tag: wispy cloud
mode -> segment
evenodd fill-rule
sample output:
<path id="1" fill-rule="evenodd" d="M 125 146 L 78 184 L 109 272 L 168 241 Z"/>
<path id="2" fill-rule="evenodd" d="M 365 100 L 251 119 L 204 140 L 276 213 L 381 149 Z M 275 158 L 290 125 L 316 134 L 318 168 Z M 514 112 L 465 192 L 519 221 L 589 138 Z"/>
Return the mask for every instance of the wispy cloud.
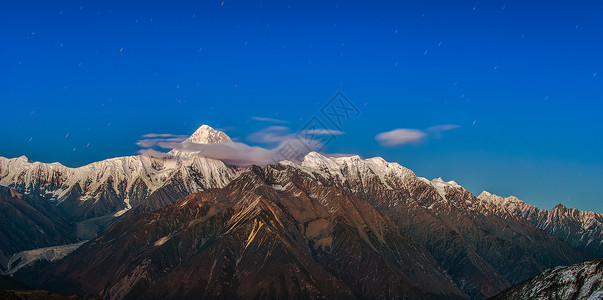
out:
<path id="1" fill-rule="evenodd" d="M 345 133 L 343 132 L 338 130 L 328 129 L 314 129 L 310 130 L 306 130 L 302 131 L 303 134 L 310 135 L 342 135 Z"/>
<path id="2" fill-rule="evenodd" d="M 441 132 L 456 129 L 460 128 L 460 125 L 449 124 L 447 125 L 439 125 L 433 126 L 428 128 L 427 131 L 432 132 Z"/>
<path id="3" fill-rule="evenodd" d="M 296 133 L 292 133 L 288 127 L 282 126 L 271 126 L 255 132 L 247 136 L 247 140 L 253 143 L 267 144 L 272 145 L 280 143 L 288 140 L 300 138 L 307 138 L 312 139 L 313 136 L 336 135 L 341 135 L 345 133 L 337 130 L 327 129 L 317 129 L 303 130 Z"/>
<path id="4" fill-rule="evenodd" d="M 289 121 L 272 118 L 262 117 L 256 116 L 252 116 L 251 119 L 258 121 L 264 122 L 277 123 L 283 124 L 285 123 L 289 123 Z"/>
<path id="5" fill-rule="evenodd" d="M 282 160 L 299 160 L 312 149 L 316 149 L 320 147 L 319 141 L 292 139 L 284 141 L 274 148 L 269 149 L 257 146 L 252 146 L 239 142 L 235 142 L 215 144 L 203 144 L 183 143 L 174 148 L 183 151 L 199 152 L 199 156 L 221 160 L 228 164 L 240 166 L 259 165 L 263 165 L 275 163 Z M 289 157 L 282 154 L 286 152 L 289 153 L 293 152 L 299 154 Z"/>
<path id="6" fill-rule="evenodd" d="M 154 148 L 158 146 L 162 143 L 179 143 L 184 141 L 188 137 L 185 135 L 163 134 L 150 133 L 142 136 L 141 140 L 137 141 L 137 145 L 142 148 Z"/>
<path id="7" fill-rule="evenodd" d="M 388 147 L 392 147 L 410 144 L 414 144 L 422 142 L 426 140 L 431 136 L 437 139 L 441 138 L 442 132 L 460 128 L 460 125 L 439 125 L 430 127 L 426 130 L 402 128 L 394 129 L 394 130 L 377 134 L 375 138 L 383 146 Z"/>
<path id="8" fill-rule="evenodd" d="M 305 154 L 323 147 L 319 139 L 312 139 L 307 137 L 331 134 L 343 134 L 343 132 L 326 130 L 314 130 L 303 135 L 291 133 L 289 128 L 281 126 L 271 126 L 251 134 L 246 138 L 251 142 L 263 144 L 267 146 L 253 146 L 240 142 L 235 141 L 226 143 L 206 144 L 197 144 L 184 141 L 186 137 L 174 135 L 161 135 L 165 138 L 154 138 L 158 135 L 153 134 L 145 135 L 153 138 L 141 139 L 137 144 L 142 148 L 139 154 L 157 157 L 167 157 L 169 154 L 158 150 L 169 150 L 174 149 L 189 152 L 195 152 L 201 156 L 220 160 L 228 164 L 242 166 L 271 164 L 283 160 L 290 160 L 298 162 Z"/>
<path id="9" fill-rule="evenodd" d="M 154 133 L 143 134 L 142 138 L 182 138 L 186 139 L 188 137 L 185 135 L 178 135 L 166 133 L 160 133 L 162 134 Z"/>
<path id="10" fill-rule="evenodd" d="M 421 142 L 426 138 L 427 134 L 423 131 L 415 129 L 407 129 L 401 128 L 390 131 L 381 133 L 376 136 L 376 140 L 380 142 L 383 146 L 390 147 Z"/>
<path id="11" fill-rule="evenodd" d="M 271 126 L 266 128 L 265 128 L 250 134 L 247 136 L 247 140 L 253 143 L 268 144 L 277 144 L 282 142 L 293 137 L 290 133 L 290 128 L 283 126 Z"/>
<path id="12" fill-rule="evenodd" d="M 427 133 L 428 131 L 435 139 L 439 139 L 442 137 L 442 133 L 446 131 L 452 130 L 460 128 L 460 126 L 458 125 L 448 124 L 450 125 L 441 125 L 433 126 L 427 129 Z"/>

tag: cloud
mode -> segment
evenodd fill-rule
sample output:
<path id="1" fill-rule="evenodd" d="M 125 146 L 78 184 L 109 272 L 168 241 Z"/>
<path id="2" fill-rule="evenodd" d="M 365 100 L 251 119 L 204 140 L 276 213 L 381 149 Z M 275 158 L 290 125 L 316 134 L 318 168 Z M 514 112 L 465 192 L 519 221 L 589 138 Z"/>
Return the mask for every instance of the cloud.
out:
<path id="1" fill-rule="evenodd" d="M 154 148 L 158 146 L 163 143 L 178 143 L 183 142 L 188 137 L 184 135 L 162 134 L 157 134 L 149 133 L 151 134 L 146 134 L 142 136 L 144 138 L 136 142 L 139 147 L 144 148 Z"/>
<path id="2" fill-rule="evenodd" d="M 460 125 L 456 125 L 451 124 L 447 125 L 441 125 L 433 126 L 427 129 L 427 131 L 434 132 L 439 132 L 451 130 L 455 129 L 460 128 Z"/>
<path id="3" fill-rule="evenodd" d="M 253 143 L 270 144 L 278 144 L 284 141 L 284 140 L 291 139 L 292 135 L 289 133 L 290 129 L 284 126 L 271 126 L 266 128 L 265 128 L 255 132 L 247 136 L 247 140 Z"/>
<path id="4" fill-rule="evenodd" d="M 329 129 L 319 129 L 303 130 L 296 133 L 290 133 L 290 129 L 288 127 L 280 126 L 271 126 L 248 135 L 247 140 L 253 143 L 257 143 L 275 145 L 283 142 L 284 141 L 301 138 L 301 139 L 320 140 L 319 136 L 334 135 L 341 135 L 345 132 Z"/>
<path id="5" fill-rule="evenodd" d="M 188 137 L 185 135 L 165 134 L 149 133 L 143 135 L 142 138 L 182 138 L 186 139 Z"/>
<path id="6" fill-rule="evenodd" d="M 210 144 L 197 144 L 188 142 L 180 143 L 163 143 L 158 146 L 168 149 L 174 149 L 189 152 L 197 152 L 197 155 L 204 157 L 220 160 L 227 164 L 246 167 L 253 164 L 260 165 L 273 164 L 283 160 L 288 160 L 298 162 L 309 152 L 321 147 L 320 141 L 293 139 L 284 141 L 275 148 L 269 149 L 257 146 L 252 146 L 239 142 L 233 142 Z M 168 157 L 167 153 L 162 152 L 152 149 L 141 149 L 138 154 L 156 157 Z"/>
<path id="7" fill-rule="evenodd" d="M 148 148 L 146 149 L 142 149 L 138 151 L 138 154 L 145 156 L 160 158 L 168 157 L 168 153 L 163 152 L 152 149 L 148 149 Z"/>
<path id="8" fill-rule="evenodd" d="M 430 127 L 426 130 L 414 129 L 401 128 L 390 131 L 377 134 L 375 138 L 382 146 L 389 147 L 401 146 L 402 145 L 419 143 L 427 140 L 430 136 L 436 139 L 441 138 L 442 132 L 460 128 L 460 125 L 439 125 Z"/>
<path id="9" fill-rule="evenodd" d="M 344 132 L 336 130 L 328 129 L 315 129 L 311 130 L 305 130 L 300 132 L 306 135 L 340 135 L 344 134 Z"/>
<path id="10" fill-rule="evenodd" d="M 343 134 L 343 132 L 326 130 L 314 130 L 305 135 L 291 134 L 289 128 L 281 126 L 272 126 L 248 135 L 250 141 L 267 145 L 269 147 L 253 146 L 240 142 L 233 142 L 210 144 L 198 144 L 185 141 L 181 136 L 171 135 L 165 135 L 166 138 L 152 138 L 139 140 L 137 144 L 142 148 L 138 154 L 156 157 L 168 157 L 168 153 L 157 151 L 160 149 L 169 150 L 173 149 L 188 152 L 194 152 L 201 156 L 220 160 L 231 165 L 241 166 L 273 164 L 283 160 L 288 160 L 296 162 L 300 162 L 307 153 L 318 150 L 325 147 L 319 138 L 311 139 L 312 135 L 317 136 L 329 134 Z M 156 135 L 144 135 L 154 137 Z"/>
<path id="11" fill-rule="evenodd" d="M 260 117 L 256 116 L 252 116 L 251 119 L 258 121 L 264 122 L 277 123 L 281 123 L 281 124 L 285 123 L 289 123 L 289 121 L 277 119 L 272 118 Z"/>
<path id="12" fill-rule="evenodd" d="M 461 127 L 458 125 L 449 124 L 447 125 L 441 125 L 433 126 L 427 129 L 427 130 L 435 139 L 439 139 L 442 137 L 442 133 L 446 131 L 453 130 Z"/>
<path id="13" fill-rule="evenodd" d="M 390 147 L 421 142 L 427 137 L 427 134 L 423 131 L 415 129 L 406 129 L 402 128 L 386 132 L 381 133 L 376 136 L 376 140 L 380 142 L 383 146 Z"/>
<path id="14" fill-rule="evenodd" d="M 273 164 L 283 160 L 289 160 L 299 162 L 310 151 L 320 148 L 321 144 L 317 141 L 309 140 L 291 139 L 284 141 L 274 148 L 270 149 L 258 146 L 252 146 L 239 142 L 235 142 L 212 144 L 205 144 L 183 143 L 174 148 L 183 151 L 198 152 L 200 156 L 221 160 L 228 164 L 240 166 L 259 165 Z"/>

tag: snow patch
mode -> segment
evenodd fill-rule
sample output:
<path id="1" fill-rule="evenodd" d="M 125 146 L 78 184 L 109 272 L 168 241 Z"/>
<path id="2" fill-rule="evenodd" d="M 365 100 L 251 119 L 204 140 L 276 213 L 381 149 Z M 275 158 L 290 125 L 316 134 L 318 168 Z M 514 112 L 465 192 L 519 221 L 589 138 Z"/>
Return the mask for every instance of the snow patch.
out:
<path id="1" fill-rule="evenodd" d="M 444 181 L 441 177 L 438 178 L 436 178 L 429 182 L 436 190 L 443 200 L 447 201 L 446 195 L 447 193 L 446 189 L 449 188 L 454 188 L 452 189 L 459 188 L 463 188 L 454 181 L 447 181 L 449 182 Z"/>
<path id="2" fill-rule="evenodd" d="M 13 274 L 23 267 L 28 266 L 36 262 L 45 260 L 51 262 L 61 259 L 77 249 L 87 241 L 84 241 L 79 243 L 48 247 L 22 251 L 15 254 L 9 259 L 8 265 L 8 269 L 4 274 Z"/>
<path id="3" fill-rule="evenodd" d="M 285 191 L 286 189 L 285 187 L 279 184 L 274 184 L 273 183 L 272 188 L 278 191 Z"/>

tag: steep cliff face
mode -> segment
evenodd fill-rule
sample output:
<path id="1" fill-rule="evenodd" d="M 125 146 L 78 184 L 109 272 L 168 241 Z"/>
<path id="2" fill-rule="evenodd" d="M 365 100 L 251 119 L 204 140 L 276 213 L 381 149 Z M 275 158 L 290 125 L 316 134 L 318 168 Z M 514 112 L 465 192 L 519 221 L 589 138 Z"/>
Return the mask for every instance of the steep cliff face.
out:
<path id="1" fill-rule="evenodd" d="M 235 297 L 251 298 L 268 296 L 273 297 L 383 298 L 388 297 L 415 298 L 437 297 L 448 298 L 461 298 L 465 297 L 425 249 L 365 201 L 348 192 L 324 184 L 312 175 L 294 168 L 282 166 L 259 168 L 253 167 L 223 189 L 214 189 L 188 196 L 156 212 L 129 217 L 44 272 L 41 279 L 47 286 L 61 287 L 63 291 L 73 291 L 115 299 L 138 297 L 150 298 Z M 84 270 L 78 265 L 88 265 Z"/>
<path id="2" fill-rule="evenodd" d="M 160 188 L 153 191 L 142 201 L 131 210 L 128 214 L 134 214 L 154 211 L 167 205 L 184 196 L 210 188 L 218 188 L 226 186 L 230 181 L 238 176 L 244 169 L 231 166 L 226 166 L 222 161 L 197 156 L 193 156 L 182 166 L 171 173 L 170 177 L 165 180 Z"/>
<path id="3" fill-rule="evenodd" d="M 552 266 L 571 264 L 586 259 L 586 255 L 548 233 L 538 229 L 524 218 L 508 212 L 487 201 L 482 201 L 454 182 L 445 182 L 439 178 L 432 181 L 418 177 L 411 171 L 395 163 L 389 163 L 380 158 L 361 159 L 356 156 L 351 157 L 331 158 L 315 153 L 310 153 L 298 168 L 314 174 L 325 182 L 347 191 L 369 202 L 378 210 L 392 219 L 399 227 L 425 246 L 442 267 L 449 273 L 460 288 L 473 298 L 481 298 L 494 295 L 505 288 L 531 277 Z"/>
<path id="4" fill-rule="evenodd" d="M 59 211 L 78 221 L 77 230 L 92 238 L 120 215 L 123 220 L 109 230 L 42 272 L 23 271 L 35 286 L 67 292 L 116 299 L 135 297 L 151 298 L 280 296 L 364 298 L 409 297 L 466 297 L 480 299 L 494 295 L 551 267 L 576 263 L 593 258 L 601 244 L 601 217 L 598 213 L 582 212 L 559 206 L 550 211 L 542 210 L 513 198 L 503 198 L 486 193 L 476 197 L 454 181 L 430 180 L 416 176 L 411 170 L 379 158 L 362 159 L 357 156 L 332 158 L 312 152 L 300 164 L 284 161 L 271 166 L 240 169 L 187 152 L 174 151 L 164 159 L 140 156 L 116 159 L 87 166 L 87 171 L 31 162 L 23 158 L 0 161 L 0 179 L 32 195 L 39 193 L 58 204 Z M 229 143 L 221 134 L 210 134 L 205 127 L 193 140 L 200 138 Z"/>
<path id="5" fill-rule="evenodd" d="M 75 235 L 73 224 L 67 221 L 56 207 L 43 198 L 32 195 L 23 195 L 8 187 L 0 186 L 0 264 L 0 273 L 6 271 L 9 267 L 8 262 L 12 255 L 21 251 L 50 246 L 72 243 L 79 241 Z"/>
<path id="6" fill-rule="evenodd" d="M 603 260 L 599 259 L 570 266 L 552 268 L 533 278 L 509 289 L 491 299 L 561 299 L 565 300 L 576 299 L 603 299 Z"/>

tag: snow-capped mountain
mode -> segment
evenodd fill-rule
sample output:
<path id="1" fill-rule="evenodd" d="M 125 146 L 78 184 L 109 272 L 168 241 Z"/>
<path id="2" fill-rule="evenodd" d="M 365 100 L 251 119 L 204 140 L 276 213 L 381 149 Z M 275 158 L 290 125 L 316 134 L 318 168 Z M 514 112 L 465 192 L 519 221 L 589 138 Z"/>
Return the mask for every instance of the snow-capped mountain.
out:
<path id="1" fill-rule="evenodd" d="M 0 182 L 24 193 L 42 195 L 52 200 L 81 227 L 121 216 L 122 220 L 111 229 L 66 257 L 49 275 L 44 275 L 32 284 L 60 284 L 63 280 L 82 287 L 83 294 L 117 299 L 150 295 L 143 291 L 150 286 L 157 287 L 156 292 L 182 290 L 183 295 L 166 292 L 168 298 L 190 296 L 205 285 L 204 296 L 218 295 L 228 286 L 228 293 L 250 293 L 287 295 L 303 288 L 313 296 L 351 295 L 355 297 L 404 297 L 416 298 L 447 295 L 480 299 L 494 295 L 551 267 L 576 263 L 592 258 L 594 245 L 600 245 L 601 215 L 558 207 L 547 212 L 513 198 L 502 198 L 486 193 L 476 197 L 456 182 L 418 177 L 409 169 L 378 157 L 363 159 L 358 156 L 330 157 L 314 152 L 308 153 L 300 164 L 286 161 L 264 167 L 251 166 L 246 170 L 231 167 L 218 160 L 205 158 L 199 153 L 179 150 L 188 147 L 177 147 L 164 158 L 137 156 L 115 158 L 76 168 L 31 162 L 26 158 L 0 159 Z M 230 143 L 227 135 L 203 125 L 183 143 Z M 257 273 L 260 261 L 269 262 L 271 273 L 286 268 L 296 274 L 292 277 L 274 277 Z M 114 267 L 102 275 L 75 267 L 92 263 Z M 185 281 L 200 270 L 210 274 L 202 283 Z M 375 290 L 373 282 L 392 287 L 403 281 L 404 291 L 394 288 Z M 267 284 L 285 284 L 276 290 L 256 282 L 259 277 Z M 128 249 L 118 261 L 114 259 L 115 249 Z M 82 280 L 93 280 L 99 280 L 99 285 L 84 286 Z M 357 264 L 358 257 L 375 260 L 364 265 Z M 220 262 L 219 277 L 211 277 L 218 260 Z M 315 274 L 321 274 L 322 281 L 312 281 Z M 229 287 L 242 282 L 241 290 Z M 225 249 L 239 249 L 224 256 Z M 110 270 L 124 270 L 119 275 Z M 88 237 L 95 238 L 96 230 Z M 285 252 L 273 253 L 278 248 Z"/>
<path id="2" fill-rule="evenodd" d="M 333 158 L 310 152 L 299 166 L 289 162 L 285 164 L 316 176 L 317 180 L 349 192 L 369 202 L 380 212 L 389 217 L 399 228 L 408 233 L 424 246 L 453 279 L 460 289 L 472 298 L 482 298 L 493 295 L 505 288 L 538 274 L 548 267 L 578 262 L 588 258 L 585 254 L 548 233 L 537 228 L 524 218 L 500 209 L 494 204 L 479 199 L 454 181 L 447 182 L 439 178 L 430 180 L 416 176 L 412 171 L 396 163 L 387 162 L 381 158 L 362 159 L 358 156 Z"/>
<path id="3" fill-rule="evenodd" d="M 38 281 L 51 286 L 61 286 L 63 292 L 75 292 L 114 299 L 145 297 L 158 293 L 166 298 L 221 295 L 236 297 L 243 295 L 290 295 L 301 289 L 313 297 L 344 295 L 349 298 L 387 298 L 463 297 L 483 299 L 539 274 L 549 267 L 572 264 L 589 258 L 583 251 L 536 227 L 526 219 L 503 209 L 491 201 L 479 199 L 454 181 L 430 180 L 416 176 L 411 170 L 379 158 L 362 159 L 357 156 L 333 158 L 311 151 L 300 164 L 286 161 L 261 168 L 253 165 L 225 187 L 187 196 L 150 214 L 132 215 L 61 261 Z M 66 272 L 78 265 L 110 266 L 102 274 L 89 269 Z M 116 258 L 112 249 L 129 249 Z M 93 279 L 99 280 L 98 285 L 85 285 Z M 307 274 L 318 277 L 311 281 Z M 117 275 L 111 270 L 123 270 Z"/>
<path id="4" fill-rule="evenodd" d="M 43 287 L 53 287 L 63 293 L 77 293 L 109 299 L 169 299 L 214 298 L 237 299 L 260 298 L 287 299 L 291 298 L 364 299 L 404 298 L 415 299 L 462 299 L 466 297 L 425 249 L 369 203 L 333 185 L 326 185 L 314 175 L 283 164 L 273 166 L 251 167 L 225 187 L 192 194 L 150 214 L 139 214 L 126 218 L 48 269 L 45 274 L 36 276 Z"/>
<path id="5" fill-rule="evenodd" d="M 185 140 L 183 141 L 182 145 L 193 144 L 207 144 L 226 143 L 233 142 L 228 135 L 221 131 L 216 130 L 207 125 L 202 125 L 190 136 Z M 177 149 L 173 149 L 168 152 L 168 157 L 173 158 L 186 159 L 197 156 L 201 153 L 197 151 L 189 151 Z"/>
<path id="6" fill-rule="evenodd" d="M 570 266 L 564 266 L 552 268 L 547 270 L 540 275 L 511 288 L 491 299 L 499 300 L 508 299 L 512 300 L 519 299 L 558 299 L 562 300 L 581 299 L 603 299 L 603 258 Z"/>
<path id="7" fill-rule="evenodd" d="M 230 137 L 223 132 L 218 130 L 216 130 L 211 127 L 207 125 L 202 125 L 189 137 L 183 142 L 186 142 L 200 144 L 205 144 L 222 143 L 231 142 Z"/>
<path id="8" fill-rule="evenodd" d="M 177 183 L 180 194 L 174 195 L 174 199 L 162 199 L 167 202 L 173 201 L 185 194 L 201 191 L 207 188 L 223 187 L 238 174 L 237 170 L 220 161 L 191 155 L 175 158 L 159 158 L 139 155 L 113 158 L 93 163 L 77 168 L 70 168 L 57 163 L 47 163 L 33 162 L 24 156 L 11 159 L 0 157 L 0 183 L 9 186 L 22 193 L 41 195 L 54 202 L 72 219 L 78 221 L 108 215 L 118 216 L 146 199 L 166 186 Z M 231 141 L 226 134 L 203 124 L 185 143 L 210 143 Z"/>
<path id="9" fill-rule="evenodd" d="M 577 209 L 570 209 L 561 204 L 557 205 L 552 210 L 540 209 L 533 205 L 524 202 L 513 196 L 505 198 L 483 191 L 478 198 L 483 201 L 493 203 L 498 207 L 511 213 L 525 218 L 531 222 L 534 226 L 551 233 L 569 243 L 575 247 L 585 249 L 589 251 L 597 257 L 603 257 L 603 214 L 590 211 L 580 211 Z"/>

